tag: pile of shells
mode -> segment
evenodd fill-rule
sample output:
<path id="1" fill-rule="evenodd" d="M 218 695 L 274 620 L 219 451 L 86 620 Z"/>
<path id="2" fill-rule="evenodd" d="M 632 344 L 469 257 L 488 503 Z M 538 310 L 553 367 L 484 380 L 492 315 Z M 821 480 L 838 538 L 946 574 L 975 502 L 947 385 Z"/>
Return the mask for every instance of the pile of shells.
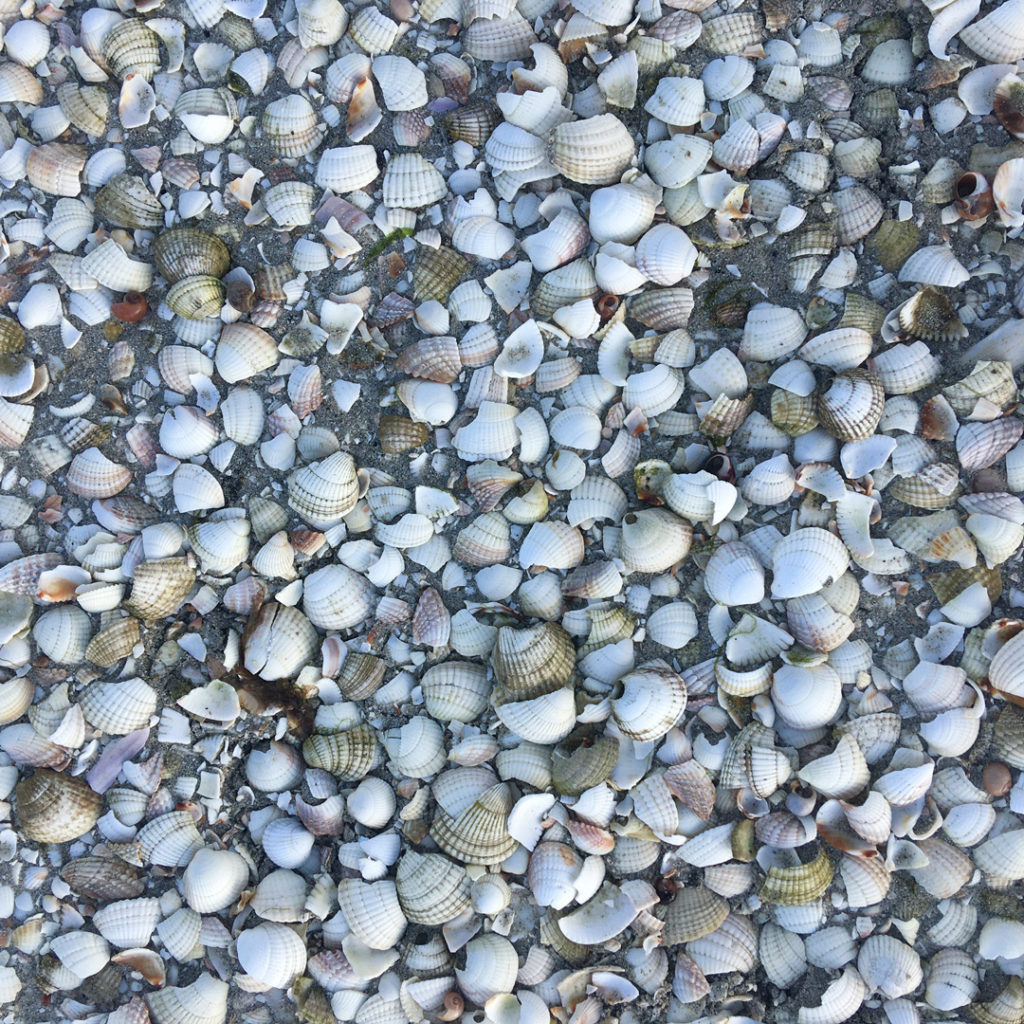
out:
<path id="1" fill-rule="evenodd" d="M 912 1024 L 952 1014 L 982 1024 L 1024 1024 L 1024 580 L 1024 431 L 1017 380 L 1024 352 L 1024 0 L 826 7 L 811 0 L 129 0 L 78 6 L 0 1 L 0 1017 L 102 1024 L 215 1024 L 296 1020 L 316 1024 L 648 1024 L 655 1021 Z"/>

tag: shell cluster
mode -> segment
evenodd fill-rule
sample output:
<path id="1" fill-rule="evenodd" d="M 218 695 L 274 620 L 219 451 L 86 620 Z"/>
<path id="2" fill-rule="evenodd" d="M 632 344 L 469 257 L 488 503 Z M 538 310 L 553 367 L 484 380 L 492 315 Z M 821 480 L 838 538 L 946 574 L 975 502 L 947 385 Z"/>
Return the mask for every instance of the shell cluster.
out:
<path id="1" fill-rule="evenodd" d="M 0 1 L 0 1018 L 127 1024 L 225 1024 L 229 1021 L 382 1024 L 914 1023 L 952 1015 L 981 1024 L 1024 1024 L 1024 585 L 1024 429 L 1017 382 L 1024 350 L 1024 0 L 829 6 L 809 0 L 115 0 L 97 5 Z"/>

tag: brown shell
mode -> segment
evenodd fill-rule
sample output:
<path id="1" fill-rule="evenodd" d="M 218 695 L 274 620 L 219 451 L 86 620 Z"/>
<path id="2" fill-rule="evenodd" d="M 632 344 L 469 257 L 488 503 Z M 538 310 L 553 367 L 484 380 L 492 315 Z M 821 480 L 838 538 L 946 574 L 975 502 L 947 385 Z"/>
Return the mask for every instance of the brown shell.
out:
<path id="1" fill-rule="evenodd" d="M 842 441 L 864 440 L 872 436 L 881 418 L 885 402 L 884 388 L 876 375 L 864 368 L 859 367 L 838 373 L 828 390 L 818 397 L 818 415 L 822 426 L 830 433 Z"/>
<path id="2" fill-rule="evenodd" d="M 30 839 L 44 843 L 58 843 L 73 840 L 89 831 L 99 818 L 102 802 L 101 796 L 95 792 L 80 778 L 39 767 L 32 776 L 19 782 L 15 789 L 17 818 L 23 833 Z"/>
<path id="3" fill-rule="evenodd" d="M 415 298 L 420 302 L 434 300 L 445 303 L 453 289 L 462 281 L 469 269 L 469 262 L 465 257 L 451 249 L 442 246 L 435 249 L 420 247 L 412 273 Z"/>
<path id="4" fill-rule="evenodd" d="M 210 233 L 192 227 L 175 227 L 158 235 L 153 248 L 154 262 L 159 272 L 171 285 L 187 277 L 202 276 L 221 278 L 228 270 L 231 262 L 229 250 L 223 241 Z"/>
<path id="5" fill-rule="evenodd" d="M 386 415 L 380 418 L 379 435 L 382 451 L 387 455 L 399 454 L 428 443 L 431 428 L 426 424 L 417 422 L 405 417 Z"/>
<path id="6" fill-rule="evenodd" d="M 347 700 L 361 700 L 372 696 L 382 683 L 386 667 L 385 662 L 372 654 L 350 651 L 347 655 L 336 680 L 340 690 Z"/>
<path id="7" fill-rule="evenodd" d="M 117 900 L 137 897 L 145 891 L 145 884 L 136 868 L 116 858 L 89 856 L 75 859 L 66 864 L 60 872 L 61 877 L 70 887 L 72 891 L 82 896 L 98 899 Z"/>
<path id="8" fill-rule="evenodd" d="M 450 383 L 456 380 L 462 369 L 462 363 L 456 338 L 449 336 L 436 336 L 422 339 L 403 349 L 396 361 L 396 369 L 413 376 L 437 382 Z"/>

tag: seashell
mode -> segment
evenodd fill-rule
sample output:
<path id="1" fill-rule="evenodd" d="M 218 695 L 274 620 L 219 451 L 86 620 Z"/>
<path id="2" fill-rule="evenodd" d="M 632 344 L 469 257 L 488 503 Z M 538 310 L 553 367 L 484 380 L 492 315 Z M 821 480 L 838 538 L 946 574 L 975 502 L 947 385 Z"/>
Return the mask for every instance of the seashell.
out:
<path id="1" fill-rule="evenodd" d="M 100 285 L 121 292 L 147 292 L 152 280 L 152 269 L 149 265 L 130 259 L 124 249 L 113 239 L 108 239 L 84 257 L 81 262 L 82 271 L 97 280 Z"/>
<path id="2" fill-rule="evenodd" d="M 869 782 L 870 772 L 856 739 L 849 735 L 841 737 L 833 752 L 809 762 L 797 774 L 798 778 L 826 797 L 842 799 L 850 799 L 862 791 Z"/>
<path id="3" fill-rule="evenodd" d="M 303 914 L 307 890 L 306 881 L 297 873 L 282 869 L 278 869 L 265 876 L 256 888 L 251 904 L 256 914 L 265 920 L 276 921 L 286 923 L 300 920 Z"/>
<path id="4" fill-rule="evenodd" d="M 116 226 L 138 229 L 162 228 L 164 221 L 164 208 L 142 179 L 136 176 L 123 173 L 113 176 L 97 193 L 94 201 L 96 213 L 103 219 Z"/>
<path id="5" fill-rule="evenodd" d="M 1006 63 L 1018 60 L 1024 53 L 1024 37 L 1016 19 L 1021 6 L 1015 0 L 1011 0 L 993 9 L 985 16 L 960 30 L 959 39 L 980 57 L 993 63 Z"/>
<path id="6" fill-rule="evenodd" d="M 185 901 L 191 909 L 199 913 L 216 913 L 229 907 L 239 896 L 249 881 L 249 869 L 244 859 L 233 851 L 204 848 L 194 855 L 186 868 L 183 878 Z"/>
<path id="7" fill-rule="evenodd" d="M 465 870 L 446 858 L 436 854 L 422 855 L 414 851 L 407 851 L 398 863 L 395 885 L 401 909 L 410 922 L 427 925 L 437 925 L 453 920 L 470 908 L 471 881 Z"/>
<path id="8" fill-rule="evenodd" d="M 836 376 L 828 390 L 818 397 L 818 415 L 824 428 L 842 441 L 862 440 L 871 436 L 880 419 L 884 405 L 884 391 L 880 380 L 868 370 L 856 368 L 842 371 Z"/>
<path id="9" fill-rule="evenodd" d="M 1018 978 L 1010 977 L 1002 990 L 992 1001 L 985 1003 L 975 1003 L 970 1012 L 978 1024 L 1011 1024 L 1024 1009 L 1024 986 Z"/>
<path id="10" fill-rule="evenodd" d="M 510 627 L 500 627 L 492 656 L 492 663 L 497 681 L 512 700 L 528 699 L 559 689 L 571 678 L 575 662 L 575 648 L 569 635 L 555 623 L 542 623 L 519 631 Z"/>
<path id="11" fill-rule="evenodd" d="M 786 724 L 798 729 L 813 729 L 829 723 L 838 710 L 842 697 L 842 685 L 838 674 L 826 664 L 809 667 L 784 665 L 775 671 L 771 691 L 773 705 L 779 718 Z"/>
<path id="12" fill-rule="evenodd" d="M 857 968 L 869 992 L 879 992 L 887 999 L 895 999 L 913 992 L 924 978 L 917 953 L 909 946 L 890 935 L 871 935 L 862 943 L 857 960 Z"/>
<path id="13" fill-rule="evenodd" d="M 677 127 L 688 127 L 697 123 L 706 106 L 704 83 L 697 79 L 682 77 L 664 77 L 659 79 L 655 92 L 645 104 L 644 108 L 648 113 L 669 125 Z"/>
<path id="14" fill-rule="evenodd" d="M 354 462 L 348 453 L 339 451 L 292 474 L 289 480 L 289 504 L 308 524 L 316 529 L 324 529 L 340 521 L 356 504 L 358 488 Z"/>
<path id="15" fill-rule="evenodd" d="M 1022 870 L 1019 857 L 1021 851 L 1024 847 L 1024 831 L 1017 830 L 1000 833 L 997 837 L 990 838 L 975 848 L 973 852 L 974 862 L 981 871 L 992 878 L 1011 880 L 1016 880 L 1021 876 Z"/>
<path id="16" fill-rule="evenodd" d="M 93 917 L 93 922 L 102 937 L 112 945 L 121 949 L 128 949 L 147 946 L 161 917 L 159 902 L 156 898 L 123 900 L 110 903 L 100 908 Z"/>
<path id="17" fill-rule="evenodd" d="M 518 958 L 514 946 L 506 939 L 491 931 L 470 940 L 465 949 L 465 968 L 456 968 L 455 976 L 460 989 L 470 1001 L 482 1006 L 498 994 L 512 992 L 518 970 Z"/>
<path id="18" fill-rule="evenodd" d="M 201 276 L 197 275 L 183 278 L 173 284 L 165 297 L 166 304 L 175 313 L 188 320 L 199 320 L 216 316 L 220 311 L 224 301 L 225 289 L 222 283 L 212 276 Z"/>
<path id="19" fill-rule="evenodd" d="M 81 189 L 80 176 L 85 166 L 87 155 L 86 148 L 75 144 L 47 142 L 34 148 L 27 154 L 26 173 L 30 185 L 50 195 L 72 197 L 79 196 Z"/>
<path id="20" fill-rule="evenodd" d="M 686 702 L 686 688 L 682 678 L 667 668 L 653 664 L 626 674 L 619 680 L 620 694 L 611 700 L 612 713 L 621 731 L 632 738 L 640 741 L 661 738 L 673 727 L 685 708 Z"/>
<path id="21" fill-rule="evenodd" d="M 371 613 L 377 597 L 369 581 L 342 565 L 328 565 L 306 577 L 303 595 L 303 609 L 313 625 L 326 629 L 351 629 L 364 621 Z"/>
<path id="22" fill-rule="evenodd" d="M 832 863 L 822 847 L 812 861 L 788 867 L 772 866 L 767 872 L 766 877 L 759 890 L 758 896 L 767 902 L 785 906 L 794 906 L 807 903 L 820 897 L 828 888 L 832 881 L 833 873 Z"/>
<path id="23" fill-rule="evenodd" d="M 315 183 L 322 188 L 328 188 L 337 193 L 346 193 L 361 189 L 375 181 L 379 174 L 376 152 L 372 146 L 364 145 L 323 150 L 317 165 Z"/>
<path id="24" fill-rule="evenodd" d="M 796 530 L 777 544 L 773 553 L 773 573 L 772 596 L 778 598 L 793 598 L 817 592 L 844 573 L 849 563 L 849 554 L 844 544 L 830 532 L 814 527 Z"/>
<path id="25" fill-rule="evenodd" d="M 109 944 L 98 934 L 82 931 L 69 931 L 54 937 L 51 941 L 51 950 L 65 968 L 80 979 L 88 978 L 100 972 L 110 960 Z"/>
<path id="26" fill-rule="evenodd" d="M 101 797 L 90 789 L 83 780 L 45 768 L 37 768 L 32 776 L 19 782 L 15 788 L 16 810 L 19 826 L 28 838 L 41 843 L 67 842 L 88 832 L 98 820 L 102 803 Z"/>
<path id="27" fill-rule="evenodd" d="M 671 140 L 655 142 L 645 150 L 645 167 L 655 183 L 671 191 L 682 200 L 682 190 L 692 185 L 707 165 L 712 155 L 713 145 L 699 136 L 676 135 Z M 666 205 L 673 223 L 683 226 L 703 217 L 709 210 L 701 204 L 700 210 L 690 219 L 681 219 L 681 210 L 673 211 L 669 204 L 669 194 L 666 194 Z"/>
<path id="28" fill-rule="evenodd" d="M 230 265 L 230 256 L 226 245 L 216 236 L 195 228 L 175 227 L 158 235 L 155 241 L 153 251 L 154 261 L 159 272 L 171 285 L 188 277 L 202 276 L 220 278 L 226 273 Z"/>
<path id="29" fill-rule="evenodd" d="M 661 509 L 647 509 L 625 515 L 622 524 L 622 547 L 621 556 L 628 572 L 662 572 L 683 559 L 689 551 L 692 538 L 692 528 L 690 524 L 669 512 Z"/>
<path id="30" fill-rule="evenodd" d="M 741 542 L 735 541 L 726 543 L 716 550 L 709 560 L 705 569 L 704 583 L 709 596 L 716 602 L 729 606 L 759 603 L 764 596 L 764 574 L 753 552 Z"/>
<path id="31" fill-rule="evenodd" d="M 687 952 L 704 975 L 716 974 L 751 970 L 757 954 L 757 935 L 749 919 L 731 913 L 716 930 L 687 944 Z"/>
<path id="32" fill-rule="evenodd" d="M 479 516 L 458 534 L 452 552 L 457 560 L 473 566 L 493 565 L 505 561 L 510 554 L 510 539 L 508 523 L 500 514 L 493 512 Z"/>
<path id="33" fill-rule="evenodd" d="M 523 250 L 537 271 L 545 273 L 570 261 L 580 255 L 589 240 L 586 222 L 573 210 L 561 210 L 545 229 L 530 236 L 523 241 Z"/>
<path id="34" fill-rule="evenodd" d="M 102 56 L 105 63 L 116 77 L 122 80 L 130 74 L 138 74 L 148 81 L 160 67 L 159 50 L 159 37 L 142 19 L 129 18 L 114 24 L 104 36 L 102 44 Z"/>
<path id="35" fill-rule="evenodd" d="M 585 184 L 609 185 L 616 182 L 635 156 L 633 141 L 627 129 L 613 114 L 604 114 L 558 125 L 553 131 L 550 149 L 550 158 L 555 167 L 571 180 Z"/>
<path id="36" fill-rule="evenodd" d="M 90 447 L 79 453 L 72 459 L 66 474 L 67 487 L 74 493 L 85 498 L 105 498 L 120 493 L 131 482 L 131 472 L 125 467 L 111 462 L 98 448 Z"/>
<path id="37" fill-rule="evenodd" d="M 305 970 L 307 957 L 305 941 L 286 925 L 273 922 L 265 922 L 241 932 L 236 941 L 236 948 L 239 964 L 247 974 L 263 985 L 274 988 L 286 988 Z"/>
<path id="38" fill-rule="evenodd" d="M 682 229 L 669 224 L 661 224 L 648 230 L 636 245 L 636 268 L 655 284 L 673 286 L 691 273 L 696 259 L 696 250 Z"/>
<path id="39" fill-rule="evenodd" d="M 270 102 L 263 111 L 262 126 L 264 135 L 278 154 L 285 157 L 300 157 L 309 155 L 318 147 L 323 138 L 325 129 L 319 123 L 315 112 L 309 102 L 301 95 L 294 93 Z"/>
<path id="40" fill-rule="evenodd" d="M 430 205 L 442 199 L 447 192 L 447 184 L 439 172 L 418 153 L 400 153 L 392 156 L 385 170 L 383 181 L 384 204 L 389 207 L 415 209 Z"/>
<path id="41" fill-rule="evenodd" d="M 74 892 L 95 898 L 109 900 L 117 900 L 137 897 L 143 892 L 144 886 L 135 868 L 119 860 L 90 856 L 70 861 L 61 869 L 61 876 Z"/>
<path id="42" fill-rule="evenodd" d="M 454 443 L 460 457 L 469 462 L 482 462 L 489 459 L 503 460 L 509 457 L 519 440 L 519 431 L 514 422 L 517 414 L 515 407 L 501 403 L 485 401 L 480 404 L 477 415 L 473 421 L 455 431 Z"/>
<path id="43" fill-rule="evenodd" d="M 540 744 L 553 744 L 566 737 L 571 731 L 576 722 L 575 703 L 572 689 L 567 687 L 528 700 L 520 701 L 504 701 L 500 692 L 495 693 L 492 699 L 498 719 L 513 733 L 525 741 Z"/>
<path id="44" fill-rule="evenodd" d="M 190 985 L 181 987 L 168 986 L 146 995 L 146 1002 L 152 1020 L 157 1024 L 170 1024 L 181 1021 L 188 1021 L 194 1024 L 215 1024 L 226 1019 L 229 985 L 206 973 L 200 975 Z"/>
<path id="45" fill-rule="evenodd" d="M 373 730 L 361 725 L 343 732 L 312 736 L 303 743 L 303 756 L 310 766 L 329 771 L 343 781 L 352 781 L 364 778 L 376 765 L 378 758 L 378 749 Z"/>
<path id="46" fill-rule="evenodd" d="M 464 32 L 464 43 L 467 54 L 480 60 L 499 61 L 521 60 L 528 58 L 532 46 L 537 43 L 537 38 L 529 24 L 518 11 L 513 10 L 504 18 L 480 18 L 468 25 Z"/>
<path id="47" fill-rule="evenodd" d="M 85 716 L 94 727 L 111 735 L 125 735 L 148 725 L 150 718 L 156 710 L 157 700 L 156 691 L 141 679 L 136 678 L 119 682 L 95 683 L 89 686 L 81 696 L 80 705 Z"/>
<path id="48" fill-rule="evenodd" d="M 33 637 L 41 652 L 58 664 L 78 664 L 84 656 L 91 632 L 91 627 L 88 618 L 82 610 L 73 606 L 64 605 L 46 612 L 37 619 L 33 627 Z"/>

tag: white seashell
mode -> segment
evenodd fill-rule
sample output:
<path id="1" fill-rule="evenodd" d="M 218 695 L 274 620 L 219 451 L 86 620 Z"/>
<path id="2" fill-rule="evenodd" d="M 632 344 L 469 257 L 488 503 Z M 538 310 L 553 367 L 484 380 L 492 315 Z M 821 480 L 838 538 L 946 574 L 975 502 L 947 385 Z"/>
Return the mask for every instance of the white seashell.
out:
<path id="1" fill-rule="evenodd" d="M 122 247 L 113 239 L 109 239 L 83 257 L 81 265 L 83 271 L 95 279 L 103 286 L 119 292 L 147 292 L 152 282 L 152 267 L 148 264 L 131 259 Z"/>
<path id="2" fill-rule="evenodd" d="M 689 551 L 692 535 L 692 527 L 684 520 L 663 509 L 642 509 L 624 516 L 622 524 L 621 556 L 627 571 L 659 573 L 664 571 L 683 559 Z"/>
<path id="3" fill-rule="evenodd" d="M 544 350 L 544 342 L 539 328 L 533 319 L 529 319 L 514 330 L 507 338 L 502 348 L 502 352 L 494 362 L 494 371 L 503 376 L 515 379 L 532 376 L 540 365 Z"/>
<path id="4" fill-rule="evenodd" d="M 121 949 L 128 949 L 147 946 L 161 917 L 160 900 L 153 898 L 141 898 L 117 901 L 109 903 L 97 910 L 93 917 L 93 923 L 102 936 L 113 945 Z"/>
<path id="5" fill-rule="evenodd" d="M 681 374 L 665 364 L 659 364 L 652 369 L 631 374 L 626 380 L 622 396 L 623 405 L 630 410 L 640 408 L 648 418 L 658 416 L 674 407 L 685 389 L 685 384 Z"/>
<path id="6" fill-rule="evenodd" d="M 798 52 L 800 57 L 812 65 L 819 67 L 831 67 L 841 63 L 843 57 L 841 37 L 833 26 L 817 21 L 807 25 L 798 37 Z"/>
<path id="7" fill-rule="evenodd" d="M 906 260 L 898 275 L 901 282 L 917 283 L 942 287 L 957 287 L 967 282 L 970 277 L 969 273 L 957 260 L 948 245 L 937 245 L 920 248 Z"/>
<path id="8" fill-rule="evenodd" d="M 100 935 L 84 931 L 68 931 L 54 937 L 51 941 L 50 947 L 52 952 L 66 968 L 80 979 L 91 977 L 103 969 L 110 960 L 109 944 Z"/>
<path id="9" fill-rule="evenodd" d="M 346 804 L 349 814 L 357 821 L 368 828 L 377 829 L 383 828 L 395 813 L 396 802 L 393 790 L 384 780 L 369 776 L 361 782 L 347 798 Z"/>
<path id="10" fill-rule="evenodd" d="M 380 87 L 385 106 L 390 111 L 405 111 L 414 110 L 426 105 L 429 99 L 426 84 L 426 78 L 423 72 L 407 58 L 392 54 L 384 54 L 373 59 L 372 64 L 373 75 Z"/>
<path id="11" fill-rule="evenodd" d="M 10 25 L 5 32 L 4 47 L 6 54 L 18 63 L 31 69 L 45 59 L 50 47 L 49 29 L 42 22 L 31 20 L 19 20 Z"/>
<path id="12" fill-rule="evenodd" d="M 716 602 L 729 606 L 733 606 L 759 603 L 764 596 L 764 573 L 753 552 L 741 542 L 735 541 L 724 544 L 713 553 L 705 569 L 704 584 L 709 596 Z"/>
<path id="13" fill-rule="evenodd" d="M 509 457 L 519 441 L 519 430 L 516 424 L 517 414 L 515 407 L 502 403 L 483 401 L 480 405 L 477 415 L 472 421 L 455 432 L 454 443 L 460 457 L 469 462 L 480 462 L 490 459 L 501 461 Z"/>
<path id="14" fill-rule="evenodd" d="M 776 545 L 772 557 L 773 578 L 771 595 L 776 598 L 789 598 L 817 592 L 842 575 L 849 565 L 849 553 L 842 541 L 827 531 L 816 527 L 795 530 Z"/>
<path id="15" fill-rule="evenodd" d="M 225 503 L 224 493 L 215 477 L 207 470 L 193 463 L 183 463 L 175 470 L 172 482 L 172 491 L 176 508 L 181 513 L 204 511 L 222 507 Z"/>
<path id="16" fill-rule="evenodd" d="M 194 855 L 185 871 L 183 878 L 183 888 L 186 902 L 191 909 L 201 914 L 218 912 L 227 908 L 238 899 L 249 880 L 249 869 L 244 859 L 233 851 L 204 848 Z"/>
<path id="17" fill-rule="evenodd" d="M 287 869 L 296 869 L 303 865 L 312 850 L 316 837 L 306 830 L 296 818 L 282 817 L 270 822 L 263 831 L 261 842 L 264 851 L 270 861 L 279 867 Z"/>
<path id="18" fill-rule="evenodd" d="M 691 273 L 697 258 L 697 251 L 683 230 L 671 224 L 660 224 L 647 231 L 636 245 L 635 260 L 637 269 L 650 281 L 656 284 L 668 286 L 675 285 Z"/>
<path id="19" fill-rule="evenodd" d="M 318 160 L 315 181 L 321 188 L 328 188 L 338 193 L 352 192 L 361 189 L 375 181 L 379 173 L 376 151 L 372 145 L 358 145 L 323 150 Z"/>
<path id="20" fill-rule="evenodd" d="M 85 656 L 86 649 L 92 632 L 88 616 L 80 608 L 69 605 L 63 605 L 46 612 L 37 619 L 33 627 L 33 637 L 41 652 L 56 663 L 72 665 L 80 663 Z"/>
<path id="21" fill-rule="evenodd" d="M 606 883 L 594 898 L 579 909 L 559 918 L 558 927 L 569 940 L 587 945 L 593 945 L 607 941 L 622 932 L 636 917 L 637 911 L 632 901 L 621 889 Z"/>
<path id="22" fill-rule="evenodd" d="M 996 812 L 990 805 L 981 803 L 969 803 L 955 806 L 944 815 L 943 830 L 958 847 L 967 848 L 976 845 L 986 837 L 996 821 Z"/>
<path id="23" fill-rule="evenodd" d="M 395 208 L 418 209 L 442 200 L 447 192 L 447 183 L 438 170 L 418 153 L 400 153 L 392 156 L 387 164 L 383 181 L 383 201 L 385 206 Z"/>
<path id="24" fill-rule="evenodd" d="M 197 1024 L 223 1024 L 227 1017 L 227 1005 L 229 986 L 211 975 L 203 973 L 190 985 L 183 987 L 169 986 L 147 994 L 146 1001 L 153 1020 L 158 1022 L 187 1021 Z M 201 923 L 196 920 L 196 940 L 183 954 L 183 958 L 198 942 L 198 931 Z"/>
<path id="25" fill-rule="evenodd" d="M 251 902 L 252 907 L 256 914 L 265 920 L 283 922 L 299 921 L 303 916 L 307 893 L 307 884 L 300 874 L 282 869 L 278 869 L 267 874 L 257 886 Z"/>
<path id="26" fill-rule="evenodd" d="M 786 664 L 775 670 L 771 689 L 772 701 L 778 716 L 786 724 L 797 729 L 812 729 L 829 723 L 838 710 L 842 699 L 842 682 L 837 673 L 826 664 L 807 667 Z"/>
<path id="27" fill-rule="evenodd" d="M 876 934 L 868 937 L 861 946 L 857 962 L 857 968 L 869 992 L 879 992 L 885 999 L 895 999 L 913 992 L 923 979 L 919 956 L 911 947 L 892 936 Z"/>
<path id="28" fill-rule="evenodd" d="M 376 602 L 376 594 L 372 585 L 363 577 L 342 565 L 332 564 L 316 571 L 305 579 L 303 591 L 303 609 L 310 622 L 323 629 L 350 629 L 366 620 L 372 612 Z"/>
<path id="29" fill-rule="evenodd" d="M 960 31 L 958 39 L 985 60 L 992 63 L 1006 63 L 1016 61 L 1024 56 L 1024 33 L 1021 29 L 1019 20 L 1024 7 L 1021 0 L 1006 0 L 983 17 Z"/>
<path id="30" fill-rule="evenodd" d="M 383 743 L 390 759 L 388 764 L 394 774 L 416 778 L 424 778 L 434 775 L 443 767 L 446 760 L 443 731 L 438 723 L 424 716 L 417 716 L 400 728 L 386 731 L 383 736 Z"/>
<path id="31" fill-rule="evenodd" d="M 680 127 L 688 127 L 697 123 L 705 108 L 705 88 L 701 80 L 683 77 L 664 77 L 659 80 L 655 91 L 643 107 L 648 113 L 669 125 Z"/>
<path id="32" fill-rule="evenodd" d="M 1024 877 L 1024 830 L 1019 829 L 1002 833 L 996 837 L 988 839 L 973 850 L 974 862 L 985 874 L 994 878 L 1016 881 Z"/>
<path id="33" fill-rule="evenodd" d="M 732 99 L 740 94 L 750 86 L 754 75 L 754 66 L 752 62 L 734 54 L 708 62 L 701 76 L 707 98 L 711 100 L 724 101 Z"/>
<path id="34" fill-rule="evenodd" d="M 666 189 L 679 190 L 693 182 L 702 174 L 711 158 L 713 150 L 712 143 L 700 136 L 677 135 L 669 140 L 655 142 L 646 148 L 644 159 L 647 170 L 654 182 Z M 673 223 L 682 223 L 677 217 L 672 216 Z"/>
<path id="35" fill-rule="evenodd" d="M 458 986 L 469 1000 L 481 1006 L 500 993 L 512 993 L 518 970 L 518 957 L 514 947 L 508 940 L 494 932 L 488 932 L 470 940 L 465 946 L 465 967 L 454 970 Z"/>
<path id="36" fill-rule="evenodd" d="M 524 239 L 521 246 L 537 272 L 545 273 L 567 263 L 581 254 L 590 239 L 586 223 L 573 209 L 562 209 L 546 228 Z M 591 208 L 591 219 L 595 215 Z"/>

